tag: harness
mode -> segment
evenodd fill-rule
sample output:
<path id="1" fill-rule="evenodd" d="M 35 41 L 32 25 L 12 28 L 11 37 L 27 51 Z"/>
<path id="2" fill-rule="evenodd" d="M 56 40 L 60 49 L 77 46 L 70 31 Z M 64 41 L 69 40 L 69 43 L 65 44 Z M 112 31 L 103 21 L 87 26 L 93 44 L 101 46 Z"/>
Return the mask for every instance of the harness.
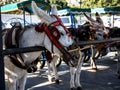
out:
<path id="1" fill-rule="evenodd" d="M 20 24 L 19 27 L 16 23 L 11 29 L 9 29 L 5 35 L 5 47 L 6 49 L 15 48 L 19 48 L 19 39 L 24 31 L 22 27 L 21 26 Z M 28 73 L 35 72 L 37 70 L 36 66 L 39 60 L 38 58 L 35 60 L 29 65 L 25 65 L 24 61 L 23 63 L 23 57 L 22 59 L 21 54 L 16 54 L 12 55 L 8 55 L 8 56 L 13 64 L 19 68 L 27 70 Z M 42 46 L 41 49 L 42 51 Z"/>
<path id="2" fill-rule="evenodd" d="M 71 35 L 64 25 L 62 23 L 60 19 L 61 18 L 56 17 L 58 16 L 52 15 L 58 20 L 52 23 L 48 26 L 44 23 L 40 24 L 35 26 L 35 30 L 38 32 L 42 32 L 44 31 L 51 41 L 52 43 L 53 44 L 57 47 L 64 56 L 65 60 L 64 58 L 65 63 L 70 65 L 74 67 L 73 63 L 72 63 L 71 59 L 74 60 L 74 58 L 72 56 L 64 47 L 58 40 L 60 36 L 60 34 L 56 27 L 54 26 L 59 26 L 59 25 L 63 27 L 67 34 L 67 35 L 71 36 Z M 9 48 L 19 48 L 19 39 L 21 36 L 23 32 L 24 34 L 24 29 L 20 26 L 18 26 L 14 25 L 6 34 L 5 39 L 6 37 L 5 41 L 6 49 Z M 37 63 L 39 60 L 38 58 L 33 62 L 29 65 L 25 65 L 21 56 L 21 54 L 16 54 L 14 55 L 8 55 L 10 58 L 12 63 L 18 67 L 26 70 L 29 72 L 34 72 L 36 69 L 36 67 L 35 67 Z M 52 44 L 51 50 L 53 51 L 53 46 Z M 41 46 L 42 50 L 44 49 Z M 49 58 L 51 58 L 50 55 Z"/>
<path id="3" fill-rule="evenodd" d="M 66 32 L 66 33 L 70 38 L 72 36 L 68 30 L 63 24 L 61 21 L 62 20 L 55 15 L 50 15 L 53 16 L 57 19 L 57 20 L 49 25 L 48 27 L 47 24 L 43 23 L 41 23 L 43 24 L 39 26 L 39 25 L 35 27 L 37 28 L 35 28 L 37 32 L 43 32 L 44 31 L 51 41 L 52 42 L 52 46 L 51 49 L 53 53 L 53 45 L 55 45 L 60 51 L 64 56 L 65 59 L 64 60 L 66 64 L 71 64 L 71 66 L 75 67 L 74 66 L 72 62 L 71 63 L 71 59 L 74 60 L 74 59 L 70 53 L 65 49 L 64 48 L 64 47 L 58 40 L 60 36 L 60 34 L 56 27 L 54 26 L 62 26 Z M 40 30 L 42 25 L 43 28 L 42 29 L 43 31 Z"/>

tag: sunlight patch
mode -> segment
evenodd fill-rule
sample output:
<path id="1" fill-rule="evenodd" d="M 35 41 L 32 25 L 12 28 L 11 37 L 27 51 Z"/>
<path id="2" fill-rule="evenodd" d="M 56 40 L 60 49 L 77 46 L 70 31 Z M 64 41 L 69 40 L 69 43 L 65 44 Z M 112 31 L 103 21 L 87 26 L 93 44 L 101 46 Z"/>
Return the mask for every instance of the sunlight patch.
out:
<path id="1" fill-rule="evenodd" d="M 46 86 L 47 85 L 54 84 L 56 82 L 43 82 L 45 83 L 41 83 L 32 87 L 26 90 L 32 90 L 38 87 Z M 61 81 L 61 80 L 60 79 L 60 81 Z"/>

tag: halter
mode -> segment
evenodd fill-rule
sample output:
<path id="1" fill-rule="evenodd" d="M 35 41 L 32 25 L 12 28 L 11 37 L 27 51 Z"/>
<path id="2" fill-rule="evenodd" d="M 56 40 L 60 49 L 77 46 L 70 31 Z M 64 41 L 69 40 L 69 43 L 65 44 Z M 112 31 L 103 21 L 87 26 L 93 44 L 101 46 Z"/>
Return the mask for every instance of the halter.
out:
<path id="1" fill-rule="evenodd" d="M 63 24 L 61 20 L 58 16 L 52 14 L 51 16 L 53 16 L 58 20 L 48 25 L 51 26 L 53 26 L 51 25 L 57 26 L 61 25 L 63 27 L 67 34 L 70 34 L 68 35 L 72 36 L 69 32 L 68 30 Z"/>
<path id="2" fill-rule="evenodd" d="M 68 34 L 66 35 L 72 36 L 68 30 L 63 24 L 61 20 L 58 16 L 54 15 L 50 15 L 53 16 L 58 20 L 54 22 L 48 25 L 48 26 L 44 23 L 37 26 L 35 26 L 35 30 L 38 32 L 43 32 L 44 31 L 52 42 L 58 49 L 64 48 L 63 44 L 62 46 L 61 43 L 57 40 L 60 38 L 60 34 L 56 27 L 57 26 L 62 26 L 66 32 Z M 43 28 L 44 28 L 44 29 L 43 30 Z M 42 30 L 41 31 L 41 29 L 42 29 Z"/>
<path id="3" fill-rule="evenodd" d="M 69 52 L 64 49 L 64 47 L 58 40 L 60 36 L 60 34 L 56 27 L 57 26 L 62 26 L 64 29 L 67 35 L 72 38 L 71 36 L 72 36 L 68 30 L 63 24 L 61 20 L 58 16 L 54 15 L 50 15 L 53 16 L 57 19 L 55 22 L 54 22 L 48 25 L 48 26 L 44 23 L 43 22 L 42 26 L 44 30 L 44 31 L 54 45 L 60 50 L 63 55 L 65 55 L 65 56 L 67 59 L 66 63 L 69 63 L 67 62 L 71 60 L 69 59 L 73 59 L 74 60 L 72 56 Z M 41 33 L 41 30 L 37 30 L 41 28 L 37 28 L 36 32 L 37 31 L 40 31 Z M 73 67 L 74 65 L 70 62 Z"/>

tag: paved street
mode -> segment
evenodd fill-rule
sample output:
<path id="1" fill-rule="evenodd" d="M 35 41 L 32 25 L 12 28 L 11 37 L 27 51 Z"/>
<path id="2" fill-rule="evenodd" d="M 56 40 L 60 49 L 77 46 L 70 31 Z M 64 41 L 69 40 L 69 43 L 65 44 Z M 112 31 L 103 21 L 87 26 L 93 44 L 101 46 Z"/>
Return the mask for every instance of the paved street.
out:
<path id="1" fill-rule="evenodd" d="M 109 53 L 107 56 L 100 58 L 97 60 L 98 71 L 96 73 L 93 69 L 92 71 L 90 65 L 89 67 L 89 62 L 84 64 L 82 68 L 81 79 L 81 83 L 83 90 L 120 90 L 120 79 L 118 79 L 116 71 L 117 65 L 117 59 L 114 59 L 113 55 L 115 54 L 113 53 Z M 47 77 L 47 67 L 43 68 L 43 70 L 41 72 L 37 71 L 36 73 L 32 74 L 28 74 L 28 77 L 26 86 L 26 90 L 70 90 L 69 80 L 70 80 L 69 68 L 66 64 L 62 63 L 59 68 L 57 68 L 59 72 L 60 80 L 60 84 L 58 85 L 54 83 L 48 82 Z"/>

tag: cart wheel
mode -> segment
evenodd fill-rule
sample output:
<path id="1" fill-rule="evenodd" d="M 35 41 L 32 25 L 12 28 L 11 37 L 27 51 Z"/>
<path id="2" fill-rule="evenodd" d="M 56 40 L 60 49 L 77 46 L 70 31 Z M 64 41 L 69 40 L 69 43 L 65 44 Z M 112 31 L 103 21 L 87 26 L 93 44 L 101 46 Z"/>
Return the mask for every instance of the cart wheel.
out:
<path id="1" fill-rule="evenodd" d="M 40 61 L 38 62 L 40 66 L 40 70 L 41 68 L 42 70 L 45 65 L 45 62 L 47 61 Z"/>
<path id="2" fill-rule="evenodd" d="M 84 52 L 85 54 L 83 61 L 85 63 L 89 61 L 91 56 L 91 49 L 88 49 Z"/>
<path id="3" fill-rule="evenodd" d="M 90 57 L 91 56 L 85 55 L 83 61 L 85 63 L 89 61 Z"/>
<path id="4" fill-rule="evenodd" d="M 103 56 L 107 55 L 107 53 L 108 53 L 106 49 L 107 48 L 103 48 L 103 50 L 102 48 L 100 52 L 101 56 Z"/>
<path id="5" fill-rule="evenodd" d="M 99 58 L 101 54 L 100 55 L 100 51 L 97 50 L 97 51 L 94 56 L 94 57 L 92 58 L 97 59 Z"/>
<path id="6" fill-rule="evenodd" d="M 58 67 L 61 65 L 62 59 L 63 58 L 60 58 L 56 61 L 55 66 Z"/>

